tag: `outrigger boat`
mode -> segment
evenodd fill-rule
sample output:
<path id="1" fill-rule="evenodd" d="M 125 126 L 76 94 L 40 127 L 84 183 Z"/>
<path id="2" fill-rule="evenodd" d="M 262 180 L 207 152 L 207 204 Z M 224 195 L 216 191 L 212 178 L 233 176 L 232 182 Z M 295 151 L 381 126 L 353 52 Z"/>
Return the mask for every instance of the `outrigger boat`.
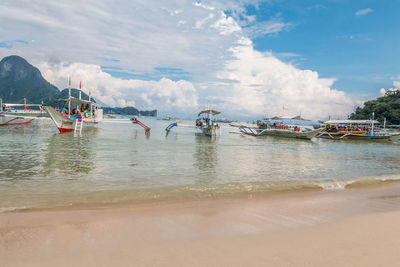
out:
<path id="1" fill-rule="evenodd" d="M 195 123 L 196 127 L 197 128 L 201 130 L 203 134 L 209 137 L 211 137 L 216 136 L 217 132 L 217 130 L 219 127 L 218 123 L 213 119 L 213 116 L 220 114 L 220 112 L 215 110 L 209 109 L 208 109 L 200 112 L 199 111 L 198 117 L 202 116 L 203 114 L 206 116 L 197 119 Z"/>
<path id="2" fill-rule="evenodd" d="M 250 135 L 255 136 L 273 136 L 291 138 L 310 140 L 321 132 L 322 128 L 316 129 L 312 126 L 308 126 L 288 124 L 284 124 L 283 122 L 278 123 L 274 122 L 273 124 L 270 120 L 262 120 L 257 122 L 257 127 L 242 126 L 238 128 L 242 134 Z"/>
<path id="3" fill-rule="evenodd" d="M 60 132 L 61 133 L 82 131 L 83 128 L 92 128 L 98 125 L 103 119 L 103 111 L 97 103 L 91 97 L 91 93 L 89 89 L 89 100 L 82 99 L 81 92 L 81 84 L 79 91 L 79 98 L 71 97 L 71 82 L 69 79 L 69 90 L 68 99 L 61 99 L 66 102 L 61 111 L 57 110 L 53 107 L 49 105 L 43 105 L 44 110 L 48 113 L 50 117 Z M 140 125 L 145 129 L 146 133 L 150 133 L 150 128 L 135 118 L 129 116 L 129 120 L 123 120 L 126 122 Z M 128 116 L 120 112 L 122 116 Z M 106 122 L 114 122 L 113 120 L 109 120 Z M 122 120 L 114 120 L 116 122 Z"/>
<path id="4" fill-rule="evenodd" d="M 81 84 L 80 87 L 79 94 L 79 98 L 71 97 L 71 81 L 69 80 L 69 91 L 68 99 L 63 100 L 67 102 L 64 108 L 60 111 L 58 111 L 53 107 L 49 105 L 43 105 L 44 110 L 48 113 L 50 117 L 60 132 L 61 133 L 71 132 L 82 131 L 83 127 L 93 127 L 97 125 L 103 118 L 103 110 L 94 102 L 89 93 L 89 100 L 82 99 L 81 94 Z"/>
<path id="5" fill-rule="evenodd" d="M 348 139 L 355 140 L 384 141 L 396 141 L 400 139 L 400 133 L 387 132 L 386 127 L 386 121 L 384 124 L 383 129 L 375 127 L 379 122 L 373 119 L 368 120 L 328 120 L 322 124 L 325 125 L 325 129 L 316 137 L 337 140 L 344 140 Z"/>
<path id="6" fill-rule="evenodd" d="M 47 113 L 43 110 L 42 105 L 43 104 L 27 104 L 26 102 L 26 98 L 24 98 L 24 102 L 25 103 L 21 104 L 3 103 L 2 98 L 0 98 L 0 116 L 22 117 L 33 117 L 37 118 L 42 117 L 48 117 Z"/>

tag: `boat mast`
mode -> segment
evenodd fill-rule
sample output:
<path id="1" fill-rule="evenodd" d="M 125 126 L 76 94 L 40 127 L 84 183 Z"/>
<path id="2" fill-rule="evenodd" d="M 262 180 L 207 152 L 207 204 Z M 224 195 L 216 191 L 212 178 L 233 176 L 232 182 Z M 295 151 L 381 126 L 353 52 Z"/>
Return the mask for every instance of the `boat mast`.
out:
<path id="1" fill-rule="evenodd" d="M 69 76 L 69 90 L 68 105 L 68 115 L 72 114 L 71 113 L 70 101 L 71 97 L 71 80 Z"/>
<path id="2" fill-rule="evenodd" d="M 0 112 L 3 112 L 3 105 L 2 98 L 0 98 Z"/>
<path id="3" fill-rule="evenodd" d="M 89 89 L 89 95 L 90 109 L 90 117 L 93 118 L 92 108 L 91 93 L 91 89 Z"/>
<path id="4" fill-rule="evenodd" d="M 386 116 L 384 119 L 384 131 L 386 134 Z"/>
<path id="5" fill-rule="evenodd" d="M 373 137 L 374 133 L 374 111 L 372 114 L 372 133 L 371 131 Z"/>
<path id="6" fill-rule="evenodd" d="M 24 98 L 24 109 L 26 109 L 26 98 Z"/>

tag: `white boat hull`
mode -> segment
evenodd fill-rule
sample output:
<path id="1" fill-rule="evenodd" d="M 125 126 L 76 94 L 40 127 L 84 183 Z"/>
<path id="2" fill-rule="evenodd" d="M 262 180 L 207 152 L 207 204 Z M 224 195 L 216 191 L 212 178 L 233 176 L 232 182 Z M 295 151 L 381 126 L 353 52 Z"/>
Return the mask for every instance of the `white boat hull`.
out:
<path id="1" fill-rule="evenodd" d="M 400 134 L 390 133 L 379 135 L 356 134 L 346 134 L 330 133 L 324 132 L 319 135 L 316 137 L 321 138 L 337 140 L 360 140 L 373 141 L 392 142 L 400 140 Z"/>
<path id="2" fill-rule="evenodd" d="M 239 127 L 240 131 L 245 134 L 249 135 L 258 136 L 273 136 L 290 138 L 303 139 L 309 140 L 311 139 L 320 133 L 322 129 L 318 129 L 307 131 L 297 131 L 289 129 L 279 129 L 271 128 L 265 129 L 259 128 L 243 127 Z"/>
<path id="3" fill-rule="evenodd" d="M 77 118 L 73 119 L 66 116 L 60 113 L 52 107 L 50 106 L 44 106 L 44 110 L 48 113 L 50 117 L 60 132 L 60 133 L 64 133 L 68 132 L 75 131 L 81 127 L 77 127 L 80 123 L 82 124 L 82 128 L 92 127 L 96 126 L 99 122 L 101 120 L 102 116 L 97 117 L 93 118 Z"/>

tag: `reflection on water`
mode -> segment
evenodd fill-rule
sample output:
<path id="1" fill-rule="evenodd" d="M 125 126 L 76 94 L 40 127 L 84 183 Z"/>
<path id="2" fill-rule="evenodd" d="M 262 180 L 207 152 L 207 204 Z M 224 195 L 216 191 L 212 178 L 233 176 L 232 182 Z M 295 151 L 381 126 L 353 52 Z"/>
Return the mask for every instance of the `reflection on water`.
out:
<path id="1" fill-rule="evenodd" d="M 96 145 L 92 140 L 97 136 L 98 129 L 94 128 L 77 136 L 73 133 L 61 134 L 55 134 L 45 140 L 46 147 L 42 148 L 43 159 L 41 163 L 40 175 L 46 176 L 53 175 L 59 175 L 67 178 L 78 177 L 83 174 L 87 174 L 96 167 L 94 161 L 96 154 Z"/>
<path id="2" fill-rule="evenodd" d="M 191 194 L 197 188 L 206 191 L 212 188 L 225 188 L 220 191 L 264 189 L 277 184 L 282 188 L 289 184 L 330 182 L 347 182 L 359 177 L 397 175 L 400 171 L 398 161 L 400 154 L 399 144 L 352 142 L 340 142 L 328 140 L 319 140 L 307 141 L 273 137 L 258 138 L 228 133 L 235 129 L 222 127 L 222 135 L 212 139 L 197 133 L 197 129 L 179 127 L 173 128 L 167 137 L 164 128 L 171 122 L 167 122 L 144 117 L 140 119 L 152 128 L 151 135 L 146 135 L 144 130 L 130 123 L 102 123 L 97 130 L 84 131 L 82 135 L 66 134 L 60 135 L 50 120 L 35 120 L 29 125 L 10 127 L 0 127 L 0 207 L 14 205 L 17 200 L 24 205 L 37 203 L 46 199 L 51 202 L 56 196 L 70 200 L 76 197 L 77 192 L 82 195 L 95 193 L 104 202 L 111 201 L 107 192 L 111 192 L 114 199 L 119 199 L 120 194 L 127 194 L 128 198 L 150 195 L 154 197 L 169 190 L 175 192 L 187 190 Z M 192 125 L 192 120 L 181 124 Z M 85 202 L 85 197 L 81 197 L 81 201 Z"/>
<path id="3" fill-rule="evenodd" d="M 4 126 L 0 127 L 0 184 L 2 179 L 4 180 L 25 179 L 30 177 L 37 172 L 40 159 L 40 150 L 41 144 L 33 142 L 31 142 L 34 135 L 39 127 L 37 123 L 31 123 L 29 126 L 27 125 Z"/>
<path id="4" fill-rule="evenodd" d="M 218 165 L 217 148 L 217 142 L 218 142 L 217 138 L 212 138 L 205 136 L 201 133 L 195 133 L 194 138 L 195 136 L 195 142 L 194 165 L 198 168 L 199 172 L 199 176 L 204 178 L 200 180 L 200 183 L 211 183 L 214 179 L 216 175 L 216 166 Z"/>

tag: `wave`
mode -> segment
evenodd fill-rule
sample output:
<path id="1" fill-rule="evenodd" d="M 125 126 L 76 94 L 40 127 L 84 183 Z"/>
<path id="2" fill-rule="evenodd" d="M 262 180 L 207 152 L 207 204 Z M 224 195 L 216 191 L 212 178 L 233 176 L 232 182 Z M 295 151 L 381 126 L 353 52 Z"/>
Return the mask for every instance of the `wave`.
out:
<path id="1" fill-rule="evenodd" d="M 355 179 L 347 180 L 301 181 L 275 181 L 265 182 L 243 183 L 213 184 L 191 185 L 172 187 L 141 189 L 113 190 L 104 190 L 82 193 L 73 193 L 69 194 L 53 192 L 48 195 L 42 193 L 38 199 L 37 194 L 28 195 L 25 191 L 25 198 L 19 199 L 18 203 L 12 203 L 13 207 L 0 207 L 0 213 L 33 210 L 40 209 L 85 207 L 87 206 L 100 207 L 108 205 L 130 203 L 168 201 L 184 201 L 242 196 L 246 196 L 261 195 L 270 193 L 308 191 L 339 190 L 353 189 L 400 182 L 400 175 L 384 175 L 386 176 L 360 177 Z"/>

